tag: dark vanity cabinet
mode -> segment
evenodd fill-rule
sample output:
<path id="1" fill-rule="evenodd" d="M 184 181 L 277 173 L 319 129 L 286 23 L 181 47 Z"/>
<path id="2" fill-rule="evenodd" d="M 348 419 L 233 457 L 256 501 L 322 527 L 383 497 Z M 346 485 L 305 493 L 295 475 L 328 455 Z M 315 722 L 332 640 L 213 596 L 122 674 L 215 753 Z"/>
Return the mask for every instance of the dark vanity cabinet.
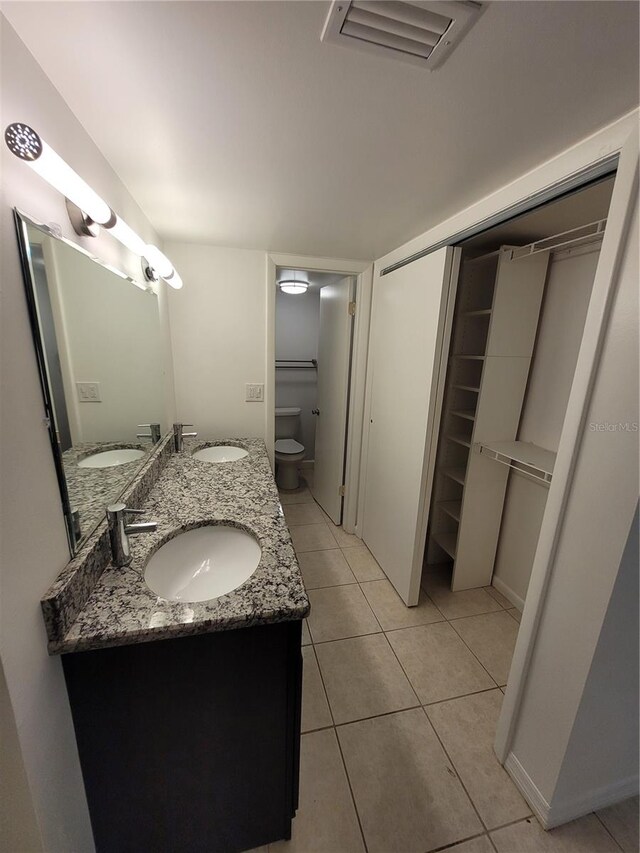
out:
<path id="1" fill-rule="evenodd" d="M 293 621 L 62 655 L 97 853 L 175 853 L 241 851 L 291 836 L 291 821 L 297 809 L 302 680 L 301 621 Z"/>

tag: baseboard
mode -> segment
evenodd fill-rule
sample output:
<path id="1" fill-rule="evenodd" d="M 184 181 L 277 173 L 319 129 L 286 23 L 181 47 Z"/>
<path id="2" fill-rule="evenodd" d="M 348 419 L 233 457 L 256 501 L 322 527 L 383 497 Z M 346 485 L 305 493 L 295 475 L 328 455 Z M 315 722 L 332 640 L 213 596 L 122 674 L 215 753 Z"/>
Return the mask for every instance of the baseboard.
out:
<path id="1" fill-rule="evenodd" d="M 552 804 L 545 828 L 551 829 L 597 810 L 602 809 L 638 794 L 639 788 L 639 777 L 636 775 L 600 788 L 592 790 L 579 797 Z"/>
<path id="2" fill-rule="evenodd" d="M 312 459 L 310 460 L 305 460 L 301 461 L 298 467 L 300 469 L 310 469 L 314 468 L 314 460 Z"/>
<path id="3" fill-rule="evenodd" d="M 519 596 L 502 580 L 494 574 L 492 577 L 492 585 L 502 594 L 521 612 L 523 611 L 525 602 L 524 599 Z"/>
<path id="4" fill-rule="evenodd" d="M 578 797 L 560 802 L 548 803 L 514 754 L 509 753 L 504 766 L 522 795 L 527 801 L 545 829 L 551 829 L 576 819 L 597 810 L 602 809 L 638 794 L 639 786 L 639 779 L 637 775 L 585 793 Z"/>
<path id="5" fill-rule="evenodd" d="M 539 790 L 514 754 L 510 752 L 505 762 L 504 766 L 520 792 L 531 807 L 533 811 L 545 828 L 547 828 L 547 820 L 550 809 L 550 805 Z"/>

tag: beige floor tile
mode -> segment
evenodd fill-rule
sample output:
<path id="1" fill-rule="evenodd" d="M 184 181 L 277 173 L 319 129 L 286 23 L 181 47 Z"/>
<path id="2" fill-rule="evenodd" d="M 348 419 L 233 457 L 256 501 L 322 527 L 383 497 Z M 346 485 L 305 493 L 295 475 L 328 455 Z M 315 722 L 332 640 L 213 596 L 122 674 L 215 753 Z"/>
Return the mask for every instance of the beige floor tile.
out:
<path id="1" fill-rule="evenodd" d="M 314 503 L 313 497 L 306 484 L 295 490 L 279 490 L 280 501 L 283 507 L 288 505 L 306 503 Z"/>
<path id="2" fill-rule="evenodd" d="M 520 611 L 516 608 L 511 608 L 506 611 L 520 624 L 522 615 Z"/>
<path id="3" fill-rule="evenodd" d="M 356 583 L 356 579 L 340 549 L 330 549 L 328 550 L 303 552 L 298 555 L 298 560 L 306 588 L 311 589 Z"/>
<path id="4" fill-rule="evenodd" d="M 495 687 L 494 682 L 448 623 L 441 622 L 389 632 L 387 637 L 423 705 Z"/>
<path id="5" fill-rule="evenodd" d="M 326 522 L 317 524 L 297 525 L 291 525 L 289 528 L 294 547 L 297 553 L 302 553 L 302 552 L 337 548 L 337 544 Z"/>
<path id="6" fill-rule="evenodd" d="M 337 730 L 369 853 L 419 853 L 452 843 L 482 831 L 482 827 L 432 728 L 422 710 L 414 709 L 341 726 Z"/>
<path id="7" fill-rule="evenodd" d="M 301 736 L 300 799 L 297 815 L 294 820 L 291 840 L 278 842 L 270 845 L 270 853 L 354 853 L 364 853 L 364 847 L 354 806 L 334 730 L 329 729 Z"/>
<path id="8" fill-rule="evenodd" d="M 455 620 L 452 624 L 455 629 L 499 685 L 506 685 L 518 631 L 518 623 L 505 611 Z"/>
<path id="9" fill-rule="evenodd" d="M 422 590 L 418 605 L 414 607 L 407 607 L 387 579 L 362 583 L 362 589 L 370 605 L 384 630 L 390 630 L 435 622 L 443 621 L 444 617 Z"/>
<path id="10" fill-rule="evenodd" d="M 288 525 L 300 525 L 326 523 L 323 512 L 317 504 L 309 502 L 309 503 L 288 504 L 283 507 L 285 518 Z"/>
<path id="11" fill-rule="evenodd" d="M 490 833 L 498 853 L 620 853 L 619 849 L 595 815 L 592 814 L 549 831 L 544 831 L 534 817 Z"/>
<path id="12" fill-rule="evenodd" d="M 309 646 L 302 648 L 303 660 L 303 683 L 302 706 L 302 733 L 334 725 L 330 711 L 313 647 Z"/>
<path id="13" fill-rule="evenodd" d="M 361 546 L 345 548 L 344 553 L 345 557 L 358 581 L 363 582 L 385 578 L 384 573 L 366 546 L 360 545 Z"/>
<path id="14" fill-rule="evenodd" d="M 596 813 L 625 853 L 636 853 L 640 849 L 639 828 L 639 798 L 636 796 L 601 810 Z"/>
<path id="15" fill-rule="evenodd" d="M 495 850 L 486 834 L 467 841 L 457 844 L 452 847 L 447 848 L 446 853 L 495 853 Z"/>
<path id="16" fill-rule="evenodd" d="M 511 601 L 507 598 L 494 587 L 492 586 L 485 587 L 488 594 L 492 597 L 505 609 L 509 609 L 514 606 Z"/>
<path id="17" fill-rule="evenodd" d="M 301 641 L 302 646 L 311 645 L 312 641 L 308 626 L 306 618 L 305 620 L 304 618 L 302 626 L 302 643 Z"/>
<path id="18" fill-rule="evenodd" d="M 314 643 L 318 643 L 379 632 L 381 628 L 358 585 L 346 585 L 321 589 L 309 590 L 308 594 L 311 602 L 311 612 L 308 618 L 309 626 Z"/>
<path id="19" fill-rule="evenodd" d="M 335 721 L 339 724 L 416 706 L 420 703 L 383 633 L 320 644 L 316 648 L 320 668 Z"/>
<path id="20" fill-rule="evenodd" d="M 346 548 L 362 546 L 363 545 L 362 540 L 353 534 L 346 533 L 342 527 L 330 523 L 331 528 L 338 544 L 342 548 Z"/>
<path id="21" fill-rule="evenodd" d="M 451 582 L 451 572 L 447 569 L 423 573 L 422 586 L 424 590 L 447 619 L 454 619 L 484 613 L 501 610 L 499 603 L 482 588 L 452 592 L 450 588 Z"/>
<path id="22" fill-rule="evenodd" d="M 498 689 L 429 706 L 426 710 L 432 724 L 486 827 L 492 829 L 531 815 L 531 809 L 521 796 L 507 773 L 498 761 L 493 750 L 496 729 L 503 698 L 502 692 Z"/>

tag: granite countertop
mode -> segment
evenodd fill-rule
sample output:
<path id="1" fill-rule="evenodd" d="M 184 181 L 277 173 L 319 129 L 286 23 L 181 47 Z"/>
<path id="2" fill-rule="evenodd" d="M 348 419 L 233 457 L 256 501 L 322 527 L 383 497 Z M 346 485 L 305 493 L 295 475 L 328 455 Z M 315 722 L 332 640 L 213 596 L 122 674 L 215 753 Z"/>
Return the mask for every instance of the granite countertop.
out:
<path id="1" fill-rule="evenodd" d="M 62 458 L 69 499 L 72 511 L 78 511 L 82 539 L 89 535 L 104 516 L 105 506 L 115 500 L 145 462 L 150 452 L 154 449 L 150 442 L 138 443 L 123 441 L 80 443 L 63 452 Z M 79 461 L 93 454 L 122 448 L 143 450 L 145 454 L 144 458 L 115 466 L 100 468 L 82 468 L 77 465 Z"/>
<path id="2" fill-rule="evenodd" d="M 134 495 L 140 493 L 143 499 L 132 504 L 144 510 L 144 519 L 158 522 L 157 532 L 129 537 L 133 560 L 129 567 L 97 566 L 105 551 L 104 529 L 98 544 L 75 557 L 42 601 L 48 630 L 50 654 L 59 654 L 301 619 L 308 614 L 310 607 L 263 442 L 254 438 L 207 442 L 186 438 L 184 452 L 171 454 L 166 439 L 158 449 L 157 456 L 162 461 L 151 478 L 147 472 L 140 475 L 141 483 L 146 475 L 150 492 L 134 492 L 141 484 L 133 484 Z M 143 575 L 147 560 L 163 543 L 182 531 L 212 523 L 228 522 L 246 529 L 256 537 L 263 552 L 256 572 L 237 589 L 214 600 L 194 603 L 168 601 L 155 595 L 146 585 Z M 216 464 L 199 461 L 190 456 L 197 448 L 230 443 L 248 450 L 248 456 L 234 462 Z"/>

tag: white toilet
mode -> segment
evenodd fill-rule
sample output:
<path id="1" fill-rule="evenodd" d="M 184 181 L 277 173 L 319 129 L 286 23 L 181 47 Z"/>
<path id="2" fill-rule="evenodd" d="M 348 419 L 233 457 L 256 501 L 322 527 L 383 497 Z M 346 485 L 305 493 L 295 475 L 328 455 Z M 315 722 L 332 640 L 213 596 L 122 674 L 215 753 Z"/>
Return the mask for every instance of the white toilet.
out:
<path id="1" fill-rule="evenodd" d="M 297 407 L 275 408 L 275 439 L 276 482 L 280 488 L 290 490 L 299 488 L 298 464 L 305 458 L 305 446 L 294 438 L 299 433 L 301 408 Z"/>

